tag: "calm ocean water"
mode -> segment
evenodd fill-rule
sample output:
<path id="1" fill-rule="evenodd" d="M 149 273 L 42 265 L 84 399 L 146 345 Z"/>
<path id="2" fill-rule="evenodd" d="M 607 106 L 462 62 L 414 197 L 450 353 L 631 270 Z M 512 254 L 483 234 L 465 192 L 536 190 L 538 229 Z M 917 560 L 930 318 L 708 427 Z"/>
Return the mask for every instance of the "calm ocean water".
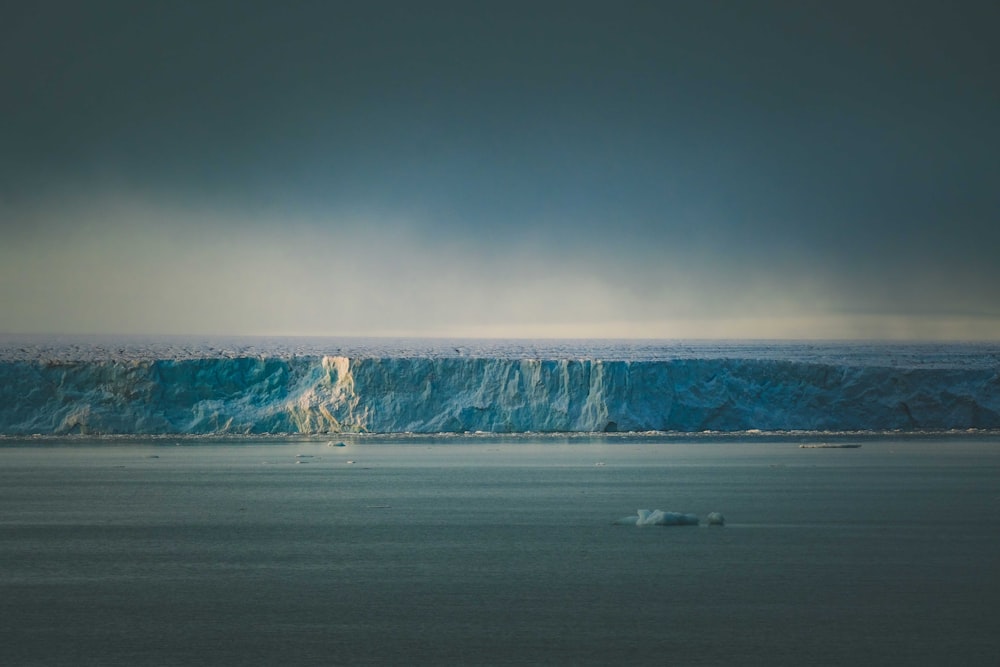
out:
<path id="1" fill-rule="evenodd" d="M 1000 657 L 1000 443 L 995 437 L 924 439 L 868 438 L 859 449 L 800 449 L 795 441 L 700 442 L 612 439 L 358 440 L 336 448 L 317 442 L 179 444 L 163 441 L 75 442 L 70 445 L 5 442 L 0 449 L 0 665 L 354 665 L 358 664 L 577 665 L 997 665 Z M 726 527 L 635 527 L 611 524 L 639 508 L 726 514 Z"/>

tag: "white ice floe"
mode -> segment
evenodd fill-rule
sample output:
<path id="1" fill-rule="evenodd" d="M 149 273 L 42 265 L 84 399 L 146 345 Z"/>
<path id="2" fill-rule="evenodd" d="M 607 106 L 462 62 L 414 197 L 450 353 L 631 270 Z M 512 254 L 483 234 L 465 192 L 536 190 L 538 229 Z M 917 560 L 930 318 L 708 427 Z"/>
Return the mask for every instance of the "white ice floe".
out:
<path id="1" fill-rule="evenodd" d="M 668 512 L 657 509 L 658 510 L 639 509 L 636 515 L 624 517 L 613 523 L 620 525 L 653 526 L 696 526 L 700 523 L 698 515 L 693 514 L 673 512 Z"/>

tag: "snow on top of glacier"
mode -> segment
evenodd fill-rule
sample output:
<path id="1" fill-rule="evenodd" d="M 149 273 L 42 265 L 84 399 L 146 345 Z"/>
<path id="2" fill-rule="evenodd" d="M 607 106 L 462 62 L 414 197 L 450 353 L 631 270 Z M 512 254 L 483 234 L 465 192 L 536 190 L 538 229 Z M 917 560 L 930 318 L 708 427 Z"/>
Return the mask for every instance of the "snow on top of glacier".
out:
<path id="1" fill-rule="evenodd" d="M 232 358 L 345 356 L 351 358 L 428 358 L 587 359 L 607 361 L 662 361 L 682 359 L 734 359 L 779 360 L 816 364 L 918 368 L 1000 368 L 1000 343 L 950 343 L 870 341 L 774 341 L 698 340 L 478 339 L 193 336 L 112 336 L 0 335 L 0 361 L 135 361 L 165 359 L 176 360 Z"/>

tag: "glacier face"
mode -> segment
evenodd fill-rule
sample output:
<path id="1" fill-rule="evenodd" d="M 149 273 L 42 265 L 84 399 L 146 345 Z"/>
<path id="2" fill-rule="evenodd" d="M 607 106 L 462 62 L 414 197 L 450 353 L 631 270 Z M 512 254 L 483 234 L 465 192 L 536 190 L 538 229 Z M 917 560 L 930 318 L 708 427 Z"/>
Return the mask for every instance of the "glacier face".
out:
<path id="1" fill-rule="evenodd" d="M 1000 429 L 1000 376 L 995 349 L 940 348 L 927 364 L 911 353 L 870 355 L 870 348 L 823 348 L 813 354 L 791 345 L 787 354 L 760 345 L 701 354 L 620 354 L 615 358 L 523 358 L 512 352 L 488 357 L 439 354 L 404 354 L 393 356 L 183 354 L 174 358 L 95 356 L 79 359 L 0 355 L 0 434 L 237 434 L 371 432 L 380 433 L 489 432 L 712 431 Z"/>

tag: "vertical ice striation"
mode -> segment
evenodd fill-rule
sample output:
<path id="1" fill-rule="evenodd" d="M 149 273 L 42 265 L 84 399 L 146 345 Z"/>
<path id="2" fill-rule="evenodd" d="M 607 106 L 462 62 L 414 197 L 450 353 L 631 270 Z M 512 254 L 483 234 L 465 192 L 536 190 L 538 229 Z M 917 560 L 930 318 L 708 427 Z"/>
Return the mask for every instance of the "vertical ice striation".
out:
<path id="1" fill-rule="evenodd" d="M 315 433 L 365 430 L 366 415 L 356 412 L 359 400 L 355 390 L 355 383 L 348 358 L 340 356 L 324 356 L 318 363 L 307 364 L 301 378 L 291 391 L 287 401 L 275 406 L 275 414 L 288 416 L 288 428 L 278 430 L 302 433 Z"/>

